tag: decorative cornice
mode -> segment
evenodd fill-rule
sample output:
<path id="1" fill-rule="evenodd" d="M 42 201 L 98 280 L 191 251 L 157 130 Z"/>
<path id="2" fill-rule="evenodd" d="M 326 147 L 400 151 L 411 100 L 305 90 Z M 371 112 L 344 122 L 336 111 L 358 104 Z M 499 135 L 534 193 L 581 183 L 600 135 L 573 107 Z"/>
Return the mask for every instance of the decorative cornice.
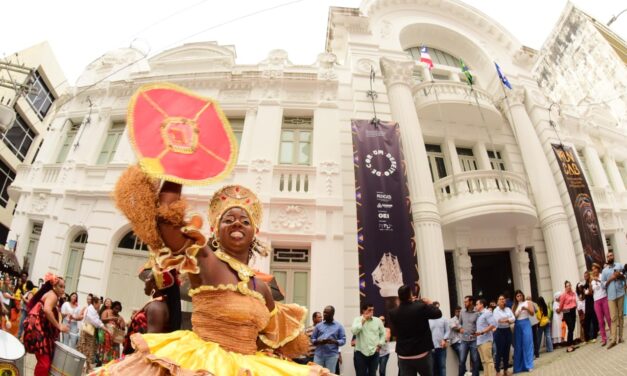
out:
<path id="1" fill-rule="evenodd" d="M 409 87 L 413 81 L 412 76 L 415 65 L 414 61 L 410 60 L 401 61 L 389 59 L 385 57 L 380 59 L 380 64 L 384 79 L 384 82 L 387 88 L 389 88 L 395 85 L 400 84 L 405 85 Z"/>

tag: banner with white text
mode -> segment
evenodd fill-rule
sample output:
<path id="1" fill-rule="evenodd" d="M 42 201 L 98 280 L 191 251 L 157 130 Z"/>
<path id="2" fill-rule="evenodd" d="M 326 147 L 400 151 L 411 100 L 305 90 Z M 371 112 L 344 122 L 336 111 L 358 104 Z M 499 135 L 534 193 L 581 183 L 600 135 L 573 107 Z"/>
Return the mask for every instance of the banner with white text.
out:
<path id="1" fill-rule="evenodd" d="M 370 120 L 352 120 L 352 131 L 358 232 L 359 278 L 360 302 L 368 301 L 374 305 L 376 315 L 384 315 L 396 302 L 398 288 L 404 284 L 413 286 L 418 279 L 417 260 L 406 167 L 403 157 L 398 123 L 382 122 L 374 123 Z"/>
<path id="2" fill-rule="evenodd" d="M 575 151 L 569 146 L 557 144 L 552 144 L 553 150 L 556 156 L 567 187 L 576 218 L 585 258 L 587 270 L 591 270 L 592 263 L 598 263 L 602 268 L 605 262 L 605 257 L 603 243 L 603 237 L 601 233 L 597 215 L 588 185 L 578 160 L 575 156 Z"/>

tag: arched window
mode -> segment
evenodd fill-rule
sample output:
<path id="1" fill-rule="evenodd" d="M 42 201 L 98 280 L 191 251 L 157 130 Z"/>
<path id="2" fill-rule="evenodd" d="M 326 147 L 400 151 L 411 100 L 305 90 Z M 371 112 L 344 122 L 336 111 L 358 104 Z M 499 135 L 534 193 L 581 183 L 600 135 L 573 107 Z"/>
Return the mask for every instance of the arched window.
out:
<path id="1" fill-rule="evenodd" d="M 82 263 L 86 245 L 88 241 L 88 235 L 86 231 L 82 231 L 75 236 L 69 246 L 69 253 L 66 267 L 65 278 L 66 290 L 70 293 L 76 291 L 78 286 Z"/>
<path id="2" fill-rule="evenodd" d="M 134 233 L 133 231 L 129 231 L 120 241 L 118 245 L 118 248 L 128 249 L 132 250 L 141 251 L 148 251 L 148 246 L 141 241 Z"/>
<path id="3" fill-rule="evenodd" d="M 460 66 L 460 59 L 457 57 L 447 52 L 434 48 L 428 47 L 427 45 L 427 50 L 434 64 L 444 65 L 461 69 Z M 420 61 L 421 55 L 420 51 L 421 47 L 413 47 L 405 50 L 415 61 Z"/>

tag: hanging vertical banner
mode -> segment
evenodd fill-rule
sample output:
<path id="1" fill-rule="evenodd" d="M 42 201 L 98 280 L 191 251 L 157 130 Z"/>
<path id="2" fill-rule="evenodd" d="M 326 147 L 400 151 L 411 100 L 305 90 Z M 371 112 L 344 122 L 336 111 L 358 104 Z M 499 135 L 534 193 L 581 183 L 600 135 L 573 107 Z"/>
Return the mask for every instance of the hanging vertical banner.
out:
<path id="1" fill-rule="evenodd" d="M 603 239 L 595 209 L 588 185 L 578 160 L 575 156 L 574 150 L 569 146 L 557 144 L 552 144 L 553 150 L 559 162 L 560 167 L 573 207 L 579 231 L 585 258 L 587 270 L 590 270 L 593 262 L 603 266 L 605 262 Z"/>
<path id="2" fill-rule="evenodd" d="M 374 306 L 376 315 L 381 315 L 396 304 L 397 289 L 404 284 L 413 286 L 418 279 L 417 260 L 406 167 L 403 158 L 400 140 L 399 127 L 397 123 L 379 121 L 376 125 L 369 120 L 352 120 L 352 131 L 357 213 L 359 265 L 359 285 L 361 302 L 371 302 Z"/>

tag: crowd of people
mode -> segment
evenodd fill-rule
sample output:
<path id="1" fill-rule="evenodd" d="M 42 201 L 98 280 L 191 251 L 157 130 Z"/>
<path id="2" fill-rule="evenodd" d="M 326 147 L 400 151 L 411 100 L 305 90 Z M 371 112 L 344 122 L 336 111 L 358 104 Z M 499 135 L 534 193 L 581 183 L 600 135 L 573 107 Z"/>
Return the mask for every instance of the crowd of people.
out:
<path id="1" fill-rule="evenodd" d="M 553 303 L 549 305 L 542 296 L 535 299 L 519 290 L 515 290 L 513 301 L 507 291 L 492 302 L 470 296 L 464 297 L 464 308 L 456 307 L 451 319 L 442 318 L 438 302 L 414 298 L 419 294 L 405 285 L 399 289 L 400 306 L 389 313 L 389 326 L 384 316 L 374 317 L 372 304 L 362 304 L 361 313 L 353 322 L 351 328 L 353 336 L 351 343 L 354 348 L 354 366 L 357 376 L 385 375 L 390 351 L 390 340 L 395 341 L 400 375 L 425 375 L 446 376 L 447 347 L 451 347 L 459 362 L 458 375 L 463 376 L 469 371 L 474 376 L 478 376 L 482 368 L 486 376 L 533 371 L 535 359 L 539 358 L 541 351 L 552 352 L 555 347 L 565 347 L 567 352 L 575 351 L 580 344 L 595 343 L 600 336 L 600 345 L 610 349 L 623 341 L 623 327 L 626 266 L 616 263 L 612 251 L 607 254 L 607 265 L 593 264 L 591 270 L 584 273 L 582 281 L 573 289 L 571 282 L 565 281 L 563 290 L 555 293 Z M 324 316 L 317 312 L 312 316 L 313 322 L 307 333 L 311 339 L 311 351 L 305 361 L 312 361 L 339 374 L 340 347 L 346 343 L 346 336 L 342 325 L 333 320 L 334 307 L 325 307 Z"/>
<path id="2" fill-rule="evenodd" d="M 109 298 L 103 298 L 91 293 L 86 296 L 85 304 L 79 304 L 77 292 L 65 293 L 65 282 L 62 278 L 50 273 L 35 286 L 28 278 L 28 273 L 24 272 L 17 278 L 13 278 L 8 274 L 3 275 L 0 289 L 2 296 L 2 329 L 10 333 L 22 341 L 27 351 L 34 354 L 38 360 L 34 375 L 48 375 L 55 346 L 55 341 L 59 341 L 69 348 L 79 351 L 86 357 L 87 371 L 133 352 L 129 338 L 133 333 L 162 332 L 180 328 L 180 297 L 179 286 L 174 284 L 174 276 L 168 272 L 169 277 L 156 282 L 151 270 L 144 270 L 139 277 L 146 283 L 145 291 L 151 298 L 143 308 L 134 311 L 129 321 L 120 315 L 122 304 Z M 167 299 L 168 294 L 174 299 Z"/>

